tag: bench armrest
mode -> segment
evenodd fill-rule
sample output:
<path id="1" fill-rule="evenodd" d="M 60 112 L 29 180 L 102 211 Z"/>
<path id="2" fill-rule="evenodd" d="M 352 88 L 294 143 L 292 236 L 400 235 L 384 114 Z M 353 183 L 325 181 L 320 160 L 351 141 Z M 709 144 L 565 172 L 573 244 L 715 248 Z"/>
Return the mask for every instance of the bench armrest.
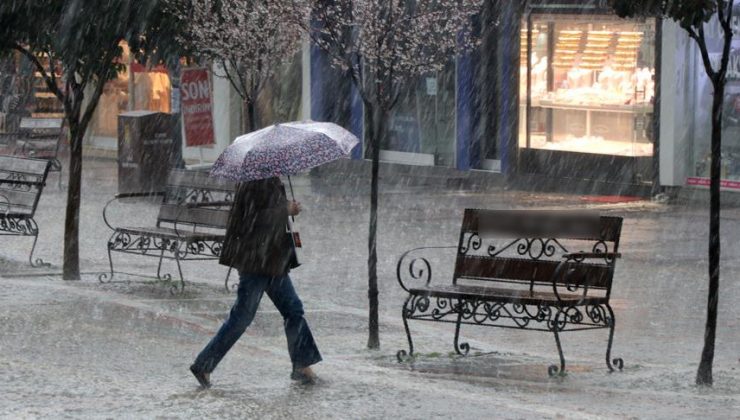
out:
<path id="1" fill-rule="evenodd" d="M 103 209 L 102 215 L 104 222 L 111 230 L 115 231 L 115 229 L 109 222 L 107 216 L 107 210 L 110 204 L 114 203 L 113 202 L 121 199 L 142 197 L 155 197 L 157 196 L 164 197 L 165 192 L 153 191 L 148 192 L 144 192 L 122 193 L 117 194 L 111 199 L 107 202 Z"/>
<path id="2" fill-rule="evenodd" d="M 396 272 L 399 285 L 408 293 L 409 289 L 404 281 L 404 277 L 408 281 L 414 280 L 417 281 L 424 281 L 427 285 L 431 283 L 432 277 L 432 267 L 428 259 L 422 256 L 414 255 L 416 253 L 424 250 L 437 249 L 457 249 L 457 246 L 435 246 L 431 247 L 421 247 L 412 249 L 405 252 L 398 260 Z M 407 266 L 407 270 L 403 269 Z"/>

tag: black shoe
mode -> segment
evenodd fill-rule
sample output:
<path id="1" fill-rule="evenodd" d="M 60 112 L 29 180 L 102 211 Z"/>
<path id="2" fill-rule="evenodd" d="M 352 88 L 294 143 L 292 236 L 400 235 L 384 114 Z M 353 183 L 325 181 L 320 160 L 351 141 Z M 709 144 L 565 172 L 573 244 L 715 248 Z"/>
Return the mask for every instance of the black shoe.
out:
<path id="1" fill-rule="evenodd" d="M 313 373 L 309 375 L 299 370 L 294 370 L 290 376 L 291 380 L 297 381 L 304 385 L 314 385 L 318 383 L 318 377 Z"/>
<path id="2" fill-rule="evenodd" d="M 193 374 L 203 389 L 211 388 L 211 384 L 209 380 L 208 373 L 205 372 L 198 369 L 195 365 L 191 365 L 190 368 L 191 373 Z"/>

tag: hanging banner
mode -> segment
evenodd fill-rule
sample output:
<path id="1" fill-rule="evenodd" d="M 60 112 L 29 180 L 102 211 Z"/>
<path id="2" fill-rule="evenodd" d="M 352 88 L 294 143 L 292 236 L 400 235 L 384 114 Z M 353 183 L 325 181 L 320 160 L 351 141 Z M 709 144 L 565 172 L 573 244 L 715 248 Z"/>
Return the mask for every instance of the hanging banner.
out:
<path id="1" fill-rule="evenodd" d="M 182 113 L 185 132 L 186 146 L 190 147 L 197 146 L 207 146 L 215 144 L 212 110 L 212 98 L 210 80 L 207 69 L 186 69 L 182 71 L 180 89 Z"/>

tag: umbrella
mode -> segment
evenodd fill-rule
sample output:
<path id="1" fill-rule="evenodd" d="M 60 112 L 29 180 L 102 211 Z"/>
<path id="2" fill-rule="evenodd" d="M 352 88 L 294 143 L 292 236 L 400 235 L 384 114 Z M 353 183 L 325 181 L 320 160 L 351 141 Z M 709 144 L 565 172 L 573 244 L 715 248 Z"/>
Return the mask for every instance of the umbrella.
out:
<path id="1" fill-rule="evenodd" d="M 238 182 L 250 181 L 278 176 L 288 176 L 291 192 L 294 199 L 290 176 L 349 155 L 352 149 L 359 143 L 359 139 L 347 130 L 333 123 L 308 121 L 276 124 L 239 137 L 217 159 L 210 172 L 211 176 L 224 178 Z M 300 240 L 295 232 L 291 237 L 295 247 L 300 247 Z M 290 231 L 293 232 L 293 226 L 289 220 Z"/>
<path id="2" fill-rule="evenodd" d="M 359 139 L 347 130 L 333 123 L 308 121 L 276 124 L 239 137 L 217 159 L 211 170 L 211 175 L 239 182 L 255 180 L 278 176 L 290 176 L 320 165 L 348 156 L 353 148 L 359 143 Z"/>

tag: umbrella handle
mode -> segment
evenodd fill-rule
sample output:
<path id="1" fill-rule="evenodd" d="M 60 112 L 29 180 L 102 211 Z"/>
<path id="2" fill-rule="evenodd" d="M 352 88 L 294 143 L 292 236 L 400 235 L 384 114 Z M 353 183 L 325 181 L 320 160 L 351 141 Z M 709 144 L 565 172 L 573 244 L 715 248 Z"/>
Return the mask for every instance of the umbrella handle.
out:
<path id="1" fill-rule="evenodd" d="M 290 176 L 287 176 L 291 193 L 291 195 L 294 202 L 295 200 L 295 198 L 292 183 Z M 292 221 L 294 222 L 295 220 L 294 216 L 291 216 Z"/>
<path id="2" fill-rule="evenodd" d="M 295 200 L 294 193 L 292 183 L 290 176 L 287 176 L 291 193 L 291 195 L 293 199 L 294 202 Z"/>

